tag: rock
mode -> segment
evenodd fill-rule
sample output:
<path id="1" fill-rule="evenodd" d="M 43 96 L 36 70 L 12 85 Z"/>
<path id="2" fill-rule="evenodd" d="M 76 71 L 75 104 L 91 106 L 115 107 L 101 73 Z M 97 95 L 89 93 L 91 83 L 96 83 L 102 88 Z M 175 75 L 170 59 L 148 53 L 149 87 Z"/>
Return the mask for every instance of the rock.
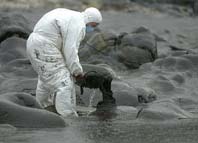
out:
<path id="1" fill-rule="evenodd" d="M 175 4 L 184 5 L 193 3 L 193 0 L 130 0 L 133 1 L 140 2 L 145 1 L 143 2 L 157 3 L 168 3 Z"/>
<path id="2" fill-rule="evenodd" d="M 28 94 L 24 93 L 8 93 L 4 94 L 0 94 L 0 115 L 1 116 L 0 120 L 0 124 L 9 124 L 16 127 L 31 128 L 50 128 L 61 127 L 65 127 L 66 125 L 63 119 L 59 116 L 55 114 L 42 109 L 41 109 L 40 105 L 36 102 L 35 98 Z"/>
<path id="3" fill-rule="evenodd" d="M 196 107 L 196 106 L 198 103 L 198 102 L 197 98 L 190 95 L 188 96 L 183 95 L 181 96 L 176 96 L 171 98 L 176 104 L 177 105 L 183 109 L 189 112 L 194 113 L 192 112 L 197 111 L 197 109 L 192 107 Z"/>
<path id="4" fill-rule="evenodd" d="M 102 0 L 103 2 L 103 8 L 106 9 L 111 9 L 109 8 L 117 10 L 122 10 L 126 8 L 128 8 L 126 7 L 130 4 L 130 0 L 118 0 L 114 1 L 110 0 Z"/>
<path id="5" fill-rule="evenodd" d="M 198 68 L 198 64 L 197 59 L 198 61 L 198 55 L 196 54 L 188 54 L 181 57 L 188 59 L 193 65 L 191 65 L 195 68 Z"/>
<path id="6" fill-rule="evenodd" d="M 141 64 L 154 61 L 157 57 L 157 53 L 156 40 L 155 35 L 151 33 L 149 29 L 144 27 L 140 27 L 134 31 L 130 34 L 126 33 L 122 33 L 117 37 L 116 33 L 106 32 L 101 32 L 93 34 L 82 46 L 79 51 L 79 54 L 80 60 L 86 63 L 95 64 L 104 63 L 109 65 L 116 69 L 126 69 L 126 67 L 132 69 L 138 68 Z"/>
<path id="7" fill-rule="evenodd" d="M 114 69 L 126 69 L 126 68 L 123 64 L 118 62 L 117 59 L 117 55 L 115 55 L 115 47 L 117 40 L 117 36 L 114 32 L 104 31 L 98 31 L 90 34 L 90 33 L 86 35 L 85 39 L 83 41 L 79 50 L 79 55 L 80 61 L 84 62 L 82 63 L 95 64 L 106 64 L 110 66 Z"/>
<path id="8" fill-rule="evenodd" d="M 185 57 L 187 56 L 174 57 L 170 56 L 168 57 L 167 57 L 162 60 L 163 59 L 156 60 L 156 62 L 154 62 L 154 65 L 159 67 L 161 69 L 165 69 L 171 71 L 184 71 L 182 72 L 190 70 L 192 71 L 197 67 L 195 67 L 193 62 L 187 58 Z"/>
<path id="9" fill-rule="evenodd" d="M 12 37 L 10 38 L 5 40 L 1 43 L 0 48 L 0 52 L 1 54 L 0 59 L 0 63 L 4 64 L 9 62 L 13 60 L 20 59 L 18 58 L 22 59 L 27 57 L 26 54 L 26 41 L 23 39 L 16 37 Z"/>
<path id="10" fill-rule="evenodd" d="M 114 48 L 117 37 L 114 33 L 110 32 L 98 32 L 91 34 L 89 38 L 85 39 L 85 43 L 84 43 L 82 48 L 79 49 L 79 56 L 80 60 L 87 62 L 87 61 L 91 62 L 90 61 L 91 58 L 86 58 L 89 57 L 94 57 L 91 59 L 95 59 L 96 60 L 95 56 L 100 56 L 98 55 L 105 56 L 109 56 L 110 53 L 113 48 Z M 94 62 L 93 60 L 92 62 Z"/>
<path id="11" fill-rule="evenodd" d="M 15 13 L 4 13 L 0 15 L 0 43 L 6 39 L 13 36 L 17 36 L 22 38 L 27 39 L 30 33 L 31 33 L 31 29 L 29 28 L 29 24 L 27 20 L 23 15 Z"/>
<path id="12" fill-rule="evenodd" d="M 83 4 L 87 7 L 95 7 L 100 9 L 101 7 L 102 9 L 103 1 L 101 0 L 82 0 L 82 4 Z"/>
<path id="13" fill-rule="evenodd" d="M 139 105 L 137 96 L 138 92 L 137 92 L 136 88 L 129 86 L 126 82 L 119 80 L 113 80 L 112 85 L 113 96 L 116 100 L 117 107 L 118 106 L 131 106 L 135 107 Z"/>
<path id="14" fill-rule="evenodd" d="M 138 95 L 138 102 L 141 103 L 147 103 L 152 102 L 156 100 L 157 100 L 157 95 L 155 91 L 153 89 L 149 88 L 136 88 L 138 92 L 137 95 L 138 93 L 137 97 Z"/>
<path id="15" fill-rule="evenodd" d="M 149 104 L 149 105 L 140 109 L 137 117 L 140 119 L 149 120 L 155 120 L 162 121 L 176 119 L 180 119 L 193 118 L 194 116 L 190 113 L 182 109 L 178 106 L 171 100 L 162 100 L 160 101 L 154 102 L 153 104 Z"/>
<path id="16" fill-rule="evenodd" d="M 68 8 L 69 9 L 73 9 L 80 10 L 78 9 L 82 8 L 82 1 L 76 0 L 63 0 L 65 1 L 60 1 L 59 4 L 60 6 L 59 7 L 63 6 L 62 5 L 62 3 L 64 3 L 64 7 Z M 53 1 L 54 3 L 58 3 L 55 1 L 55 2 Z"/>
<path id="17" fill-rule="evenodd" d="M 16 104 L 22 106 L 32 108 L 42 109 L 42 108 L 39 104 L 35 99 L 36 98 L 27 93 L 21 92 L 8 92 L 0 95 L 0 100 L 3 101 L 8 101 Z"/>
<path id="18" fill-rule="evenodd" d="M 147 51 L 143 49 L 141 49 L 137 47 L 128 46 L 124 46 L 119 52 L 117 52 L 118 57 L 118 61 L 121 63 L 122 63 L 129 69 L 136 69 L 138 68 L 144 63 L 153 61 L 151 54 Z"/>
<path id="19" fill-rule="evenodd" d="M 176 16 L 177 17 L 188 16 L 192 15 L 192 10 L 189 8 L 185 6 L 181 6 L 182 4 L 180 6 L 178 5 L 169 4 L 166 4 L 159 6 L 158 10 L 162 12 L 164 12 L 170 15 Z"/>
<path id="20" fill-rule="evenodd" d="M 195 15 L 198 15 L 198 0 L 194 0 L 193 10 Z"/>
<path id="21" fill-rule="evenodd" d="M 20 77 L 18 78 L 11 78 L 9 79 L 7 78 L 1 83 L 0 88 L 0 93 L 15 92 L 25 92 L 30 94 L 34 96 L 36 95 L 35 91 L 37 83 L 37 79 L 36 78 L 32 79 L 34 78 L 23 78 L 25 77 L 21 78 Z"/>
<path id="22" fill-rule="evenodd" d="M 157 57 L 157 50 L 155 36 L 148 31 L 143 28 L 141 28 L 136 30 L 131 34 L 127 34 L 122 37 L 121 38 L 121 44 L 118 46 L 117 55 L 120 62 L 125 64 L 128 68 L 133 69 L 137 68 L 144 63 L 150 62 L 154 61 Z"/>
<path id="23" fill-rule="evenodd" d="M 133 46 L 138 46 L 136 47 L 142 48 L 146 50 L 150 51 L 151 54 L 154 61 L 157 57 L 157 48 L 156 35 L 152 32 L 151 31 L 151 30 L 144 26 L 141 26 L 137 28 L 133 31 L 132 30 L 132 34 L 137 34 L 131 39 L 132 41 L 130 42 L 128 41 L 125 43 L 122 44 L 126 44 L 126 43 Z"/>
<path id="24" fill-rule="evenodd" d="M 15 59 L 17 60 L 13 60 L 9 62 L 5 65 L 2 66 L 0 70 L 0 73 L 6 77 L 10 77 L 17 78 L 15 77 L 20 78 L 18 77 L 25 78 L 37 78 L 37 74 L 33 69 L 29 60 L 27 59 Z"/>
<path id="25" fill-rule="evenodd" d="M 101 9 L 108 9 L 121 10 L 125 9 L 130 4 L 130 0 L 118 0 L 114 1 L 110 0 L 82 0 L 82 3 L 87 7 L 91 7 L 89 6 L 95 7 Z"/>
<path id="26" fill-rule="evenodd" d="M 184 76 L 179 73 L 175 74 L 172 78 L 173 81 L 178 82 L 176 83 L 180 85 L 184 83 L 185 83 L 185 79 Z"/>
<path id="27" fill-rule="evenodd" d="M 13 136 L 13 134 L 15 134 L 17 130 L 18 129 L 13 126 L 8 124 L 0 124 L 0 136 L 1 138 Z"/>
<path id="28" fill-rule="evenodd" d="M 131 33 L 152 33 L 150 29 L 147 28 L 149 27 L 143 26 L 139 26 L 141 27 L 137 27 L 134 29 L 133 30 Z"/>
<path id="29" fill-rule="evenodd" d="M 150 87 L 151 87 L 155 90 L 160 92 L 163 93 L 170 94 L 168 93 L 175 92 L 177 90 L 176 86 L 168 79 L 160 79 L 156 78 L 155 80 L 152 80 L 148 83 Z"/>

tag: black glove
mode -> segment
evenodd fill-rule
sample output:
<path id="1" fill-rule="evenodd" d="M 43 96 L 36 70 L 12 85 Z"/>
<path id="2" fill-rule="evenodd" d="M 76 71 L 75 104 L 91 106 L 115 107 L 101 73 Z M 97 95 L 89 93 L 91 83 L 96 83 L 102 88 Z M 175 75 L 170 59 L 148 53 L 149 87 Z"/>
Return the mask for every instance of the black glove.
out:
<path id="1" fill-rule="evenodd" d="M 84 74 L 80 74 L 76 76 L 74 76 L 76 82 L 75 83 L 80 86 L 82 86 L 84 84 L 85 80 Z"/>

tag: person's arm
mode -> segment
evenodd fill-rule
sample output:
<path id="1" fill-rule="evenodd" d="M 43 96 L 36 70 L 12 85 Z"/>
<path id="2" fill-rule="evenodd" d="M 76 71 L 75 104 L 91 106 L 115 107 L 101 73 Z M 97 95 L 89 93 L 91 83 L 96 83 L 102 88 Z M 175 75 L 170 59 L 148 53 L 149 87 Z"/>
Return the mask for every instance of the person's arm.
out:
<path id="1" fill-rule="evenodd" d="M 72 75 L 77 76 L 81 74 L 83 74 L 83 70 L 81 65 L 79 61 L 78 53 L 78 49 L 81 41 L 84 37 L 84 31 L 83 26 L 78 23 L 78 19 L 74 18 L 72 18 L 69 23 L 66 24 L 64 21 L 60 21 L 59 24 L 61 30 L 61 34 L 63 39 L 63 50 L 62 48 L 63 56 L 64 56 L 67 68 L 68 68 Z"/>

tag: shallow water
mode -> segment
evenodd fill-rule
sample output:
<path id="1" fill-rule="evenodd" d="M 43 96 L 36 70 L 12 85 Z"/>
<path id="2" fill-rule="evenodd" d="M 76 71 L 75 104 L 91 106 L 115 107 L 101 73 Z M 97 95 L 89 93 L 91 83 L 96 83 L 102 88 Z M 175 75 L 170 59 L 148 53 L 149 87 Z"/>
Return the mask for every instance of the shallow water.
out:
<path id="1" fill-rule="evenodd" d="M 94 98 L 96 95 L 96 90 L 94 88 L 93 91 L 91 93 L 89 101 L 89 107 L 93 107 L 93 104 Z"/>
<path id="2" fill-rule="evenodd" d="M 33 143 L 37 142 L 48 143 L 64 143 L 62 142 L 71 143 L 122 143 L 120 142 L 127 143 L 145 143 L 143 142 L 152 143 L 197 143 L 198 138 L 197 133 L 198 135 L 198 120 L 194 119 L 195 120 L 178 120 L 167 122 L 169 121 L 163 122 L 155 122 L 157 123 L 147 121 L 147 123 L 143 121 L 133 120 L 104 120 L 102 121 L 97 119 L 81 117 L 77 119 L 67 119 L 70 125 L 63 129 L 21 129 L 14 133 L 5 135 L 0 137 L 0 142 L 11 143 Z"/>

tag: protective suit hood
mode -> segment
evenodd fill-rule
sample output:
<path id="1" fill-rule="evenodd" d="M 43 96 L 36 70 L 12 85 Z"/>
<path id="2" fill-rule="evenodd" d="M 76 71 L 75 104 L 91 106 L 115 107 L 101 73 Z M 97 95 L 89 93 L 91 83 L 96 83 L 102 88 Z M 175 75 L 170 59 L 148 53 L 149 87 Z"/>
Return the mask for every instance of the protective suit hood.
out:
<path id="1" fill-rule="evenodd" d="M 101 23 L 102 21 L 102 16 L 99 10 L 95 8 L 91 7 L 89 8 L 88 8 L 84 11 L 82 13 L 84 17 L 84 20 L 86 24 L 92 22 Z"/>

